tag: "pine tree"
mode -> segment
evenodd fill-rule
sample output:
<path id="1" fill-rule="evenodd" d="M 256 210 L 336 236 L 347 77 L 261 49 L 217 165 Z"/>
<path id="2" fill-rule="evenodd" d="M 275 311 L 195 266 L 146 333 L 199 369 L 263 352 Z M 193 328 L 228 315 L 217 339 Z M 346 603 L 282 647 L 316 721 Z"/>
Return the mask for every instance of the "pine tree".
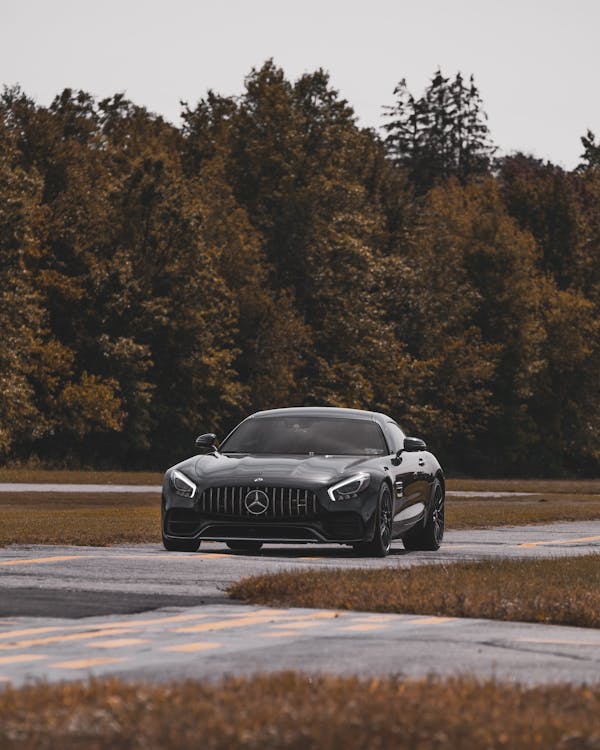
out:
<path id="1" fill-rule="evenodd" d="M 584 148 L 584 151 L 580 158 L 582 159 L 577 169 L 580 171 L 584 171 L 587 169 L 600 166 L 600 143 L 596 143 L 596 138 L 594 133 L 588 129 L 585 136 L 582 136 L 580 140 Z"/>
<path id="2" fill-rule="evenodd" d="M 388 153 L 397 165 L 407 169 L 410 180 L 418 194 L 424 193 L 434 185 L 451 177 L 457 177 L 463 184 L 473 177 L 489 173 L 495 149 L 491 141 L 479 92 L 471 75 L 468 86 L 459 72 L 452 81 L 438 69 L 422 97 L 418 99 L 411 95 L 403 78 L 394 91 L 397 100 L 394 105 L 385 107 L 385 114 L 389 121 L 384 125 Z"/>

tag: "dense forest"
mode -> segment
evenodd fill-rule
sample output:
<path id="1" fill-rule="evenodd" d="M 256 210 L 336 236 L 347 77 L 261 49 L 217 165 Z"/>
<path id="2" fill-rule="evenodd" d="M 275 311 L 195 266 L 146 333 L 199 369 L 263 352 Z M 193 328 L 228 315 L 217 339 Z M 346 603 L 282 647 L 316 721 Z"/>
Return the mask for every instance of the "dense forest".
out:
<path id="1" fill-rule="evenodd" d="M 65 89 L 48 107 L 40 106 L 17 87 L 5 88 L 0 100 L 0 456 L 1 462 L 39 461 L 47 465 L 161 468 L 192 453 L 194 436 L 209 429 L 222 436 L 240 418 L 257 409 L 289 405 L 336 405 L 388 411 L 411 433 L 424 437 L 451 472 L 548 475 L 596 472 L 600 464 L 600 146 L 590 130 L 582 137 L 581 163 L 573 172 L 521 153 L 498 158 L 475 82 L 436 72 L 422 97 L 416 98 L 401 80 L 386 106 L 382 132 L 360 127 L 351 105 L 336 93 L 322 69 L 291 82 L 271 60 L 249 73 L 241 97 L 225 97 L 211 91 L 194 106 L 183 102 L 181 128 L 118 95 L 99 101 L 84 92 Z"/>

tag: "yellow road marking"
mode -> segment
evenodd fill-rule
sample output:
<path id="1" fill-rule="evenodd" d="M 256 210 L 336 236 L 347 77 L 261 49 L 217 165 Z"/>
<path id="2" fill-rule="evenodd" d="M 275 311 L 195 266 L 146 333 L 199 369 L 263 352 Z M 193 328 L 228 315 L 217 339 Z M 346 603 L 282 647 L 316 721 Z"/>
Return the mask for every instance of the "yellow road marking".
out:
<path id="1" fill-rule="evenodd" d="M 339 617 L 339 613 L 327 611 L 295 615 L 291 610 L 262 610 L 239 617 L 208 622 L 177 628 L 172 632 L 191 633 L 202 632 L 247 626 L 256 624 L 271 623 L 276 627 L 313 627 L 314 622 L 304 623 L 308 620 L 333 619 Z M 275 624 L 277 620 L 286 622 Z"/>
<path id="2" fill-rule="evenodd" d="M 542 643 L 550 644 L 573 645 L 587 645 L 600 646 L 600 640 L 592 640 L 588 641 L 582 640 L 562 639 L 542 638 L 529 638 L 522 637 L 514 640 L 521 642 L 534 643 L 544 644 Z"/>
<path id="3" fill-rule="evenodd" d="M 518 546 L 525 548 L 530 548 L 547 545 L 557 545 L 588 542 L 595 541 L 600 541 L 600 535 L 590 537 L 576 538 L 557 540 L 553 540 L 523 543 Z"/>
<path id="4" fill-rule="evenodd" d="M 456 619 L 452 617 L 441 617 L 434 616 L 430 617 L 426 617 L 413 619 L 406 621 L 409 624 L 440 624 L 452 621 Z"/>
<path id="5" fill-rule="evenodd" d="M 215 553 L 210 552 L 212 553 L 203 553 L 199 555 L 196 555 L 201 559 L 209 559 L 224 558 L 231 557 L 231 553 L 221 553 L 213 552 Z"/>
<path id="6" fill-rule="evenodd" d="M 7 631 L 0 633 L 0 638 L 11 638 L 20 637 L 28 635 L 41 634 L 43 633 L 60 631 L 66 629 L 59 626 L 46 626 L 48 627 L 28 628 L 19 630 Z"/>
<path id="7" fill-rule="evenodd" d="M 345 626 L 338 630 L 345 631 L 351 631 L 358 632 L 365 631 L 365 632 L 369 631 L 378 630 L 385 626 L 382 624 L 370 624 L 366 623 L 362 625 L 358 624 Z"/>
<path id="8" fill-rule="evenodd" d="M 302 614 L 293 614 L 293 610 L 286 610 L 289 614 L 282 619 L 297 621 L 295 620 L 318 619 L 334 619 L 344 616 L 340 613 L 335 611 L 324 611 Z"/>
<path id="9" fill-rule="evenodd" d="M 205 560 L 229 557 L 228 553 L 207 553 L 177 556 L 171 553 L 161 554 L 126 554 L 102 555 L 106 559 L 156 559 L 177 561 L 188 560 Z M 96 558 L 100 556 L 89 554 L 81 554 L 79 555 L 70 555 L 46 557 L 17 559 L 0 561 L 0 566 L 10 566 L 26 564 L 46 564 L 65 561 Z"/>
<path id="10" fill-rule="evenodd" d="M 107 555 L 105 559 L 152 559 L 171 560 L 176 559 L 183 560 L 192 557 L 189 553 L 180 557 L 169 552 L 159 553 L 118 553 L 110 555 Z M 194 554 L 193 557 L 197 557 L 199 556 Z"/>
<path id="11" fill-rule="evenodd" d="M 138 620 L 132 619 L 106 623 L 106 627 L 136 627 L 141 626 L 167 623 L 182 622 L 200 619 L 206 619 L 207 614 L 186 614 L 162 617 L 153 618 L 142 620 Z"/>
<path id="12" fill-rule="evenodd" d="M 299 636 L 303 634 L 302 631 L 293 630 L 289 630 L 285 631 L 281 630 L 282 631 L 274 631 L 266 633 L 259 633 L 258 635 L 259 637 L 270 638 L 288 637 Z"/>
<path id="13" fill-rule="evenodd" d="M 219 630 L 240 627 L 244 626 L 269 622 L 273 620 L 272 615 L 250 615 L 244 617 L 234 618 L 203 623 L 195 625 L 187 626 L 177 628 L 172 632 L 183 633 L 190 633 L 205 632 L 213 630 Z"/>
<path id="14" fill-rule="evenodd" d="M 20 655 L 0 656 L 0 664 L 11 664 L 21 662 L 28 662 L 48 658 L 46 655 L 28 654 L 18 654 Z"/>
<path id="15" fill-rule="evenodd" d="M 133 638 L 123 638 L 119 639 L 110 639 L 103 641 L 92 641 L 88 643 L 88 647 L 101 648 L 123 648 L 140 644 L 147 643 L 147 639 Z"/>
<path id="16" fill-rule="evenodd" d="M 138 628 L 130 628 L 112 629 L 104 629 L 94 630 L 78 633 L 72 633 L 49 636 L 42 638 L 24 640 L 0 644 L 0 651 L 11 650 L 38 645 L 45 645 L 53 643 L 60 643 L 106 636 L 111 635 L 120 635 L 138 632 Z"/>
<path id="17" fill-rule="evenodd" d="M 4 561 L 0 561 L 0 566 L 9 566 L 25 564 L 42 564 L 79 559 L 83 557 L 89 558 L 96 556 L 88 555 L 70 555 L 68 556 L 62 556 L 46 557 L 12 560 Z"/>
<path id="18" fill-rule="evenodd" d="M 195 642 L 193 643 L 188 643 L 172 646 L 162 648 L 163 651 L 178 652 L 194 652 L 213 649 L 221 646 L 223 644 L 212 642 Z"/>
<path id="19" fill-rule="evenodd" d="M 156 559 L 176 561 L 189 561 L 229 557 L 230 555 L 226 553 L 218 553 L 189 553 L 179 556 L 171 553 L 143 554 L 118 554 L 106 556 L 106 559 Z"/>
<path id="20" fill-rule="evenodd" d="M 50 666 L 55 668 L 70 669 L 86 669 L 91 667 L 106 664 L 126 661 L 124 658 L 116 658 L 108 657 L 106 658 L 96 658 L 73 660 L 65 661 L 51 664 Z"/>
<path id="21" fill-rule="evenodd" d="M 123 628 L 136 629 L 140 626 L 178 622 L 182 622 L 207 618 L 206 614 L 187 614 L 140 620 L 133 619 L 102 623 L 103 628 L 108 631 L 119 630 Z M 66 632 L 85 629 L 89 631 L 90 625 L 78 625 L 48 626 L 9 631 L 4 631 L 0 633 L 0 639 L 12 639 L 29 635 L 39 635 L 50 632 Z M 0 642 L 0 650 L 4 646 Z"/>

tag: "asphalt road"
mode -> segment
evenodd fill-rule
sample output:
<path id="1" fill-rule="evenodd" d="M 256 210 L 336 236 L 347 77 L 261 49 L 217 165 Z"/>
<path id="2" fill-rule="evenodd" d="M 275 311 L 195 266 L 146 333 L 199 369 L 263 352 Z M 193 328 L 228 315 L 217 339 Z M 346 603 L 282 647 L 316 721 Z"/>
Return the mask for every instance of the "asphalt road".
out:
<path id="1" fill-rule="evenodd" d="M 440 552 L 406 552 L 399 541 L 386 560 L 358 559 L 348 548 L 323 546 L 267 546 L 260 555 L 250 556 L 231 552 L 218 543 L 204 544 L 198 553 L 168 553 L 158 545 L 100 547 L 16 546 L 0 549 L 0 680 L 18 685 L 32 679 L 61 680 L 108 674 L 157 679 L 196 677 L 215 679 L 222 675 L 285 669 L 361 674 L 386 673 L 411 675 L 473 673 L 483 677 L 497 676 L 530 683 L 565 681 L 578 683 L 600 681 L 600 630 L 412 615 L 382 615 L 289 609 L 275 610 L 237 604 L 226 598 L 225 587 L 243 576 L 286 569 L 360 566 L 401 568 L 430 562 L 447 563 L 465 560 L 532 558 L 600 552 L 600 521 L 473 531 L 448 532 Z"/>

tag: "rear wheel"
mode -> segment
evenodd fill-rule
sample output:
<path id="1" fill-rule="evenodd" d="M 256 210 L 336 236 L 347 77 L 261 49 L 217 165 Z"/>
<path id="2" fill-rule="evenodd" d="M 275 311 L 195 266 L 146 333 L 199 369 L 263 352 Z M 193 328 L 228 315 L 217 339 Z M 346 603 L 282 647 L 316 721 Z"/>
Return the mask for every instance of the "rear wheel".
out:
<path id="1" fill-rule="evenodd" d="M 391 494 L 387 484 L 383 484 L 380 490 L 376 513 L 376 520 L 374 536 L 372 541 L 360 543 L 354 546 L 355 551 L 362 556 L 377 557 L 384 557 L 388 555 L 391 548 L 392 534 L 392 522 L 393 518 Z"/>
<path id="2" fill-rule="evenodd" d="M 439 480 L 435 479 L 432 491 L 432 501 L 426 524 L 424 525 L 418 524 L 407 532 L 402 538 L 404 546 L 407 550 L 435 550 L 439 549 L 443 538 L 444 530 L 444 514 L 445 502 L 444 491 Z"/>
<path id="3" fill-rule="evenodd" d="M 258 552 L 261 548 L 263 543 L 259 541 L 245 540 L 240 540 L 238 541 L 234 541 L 226 542 L 226 544 L 231 550 L 238 551 L 242 551 L 252 553 Z"/>
<path id="4" fill-rule="evenodd" d="M 162 539 L 164 548 L 169 551 L 196 552 L 199 548 L 201 543 L 199 540 L 187 539 L 173 539 L 167 538 L 163 535 Z"/>

